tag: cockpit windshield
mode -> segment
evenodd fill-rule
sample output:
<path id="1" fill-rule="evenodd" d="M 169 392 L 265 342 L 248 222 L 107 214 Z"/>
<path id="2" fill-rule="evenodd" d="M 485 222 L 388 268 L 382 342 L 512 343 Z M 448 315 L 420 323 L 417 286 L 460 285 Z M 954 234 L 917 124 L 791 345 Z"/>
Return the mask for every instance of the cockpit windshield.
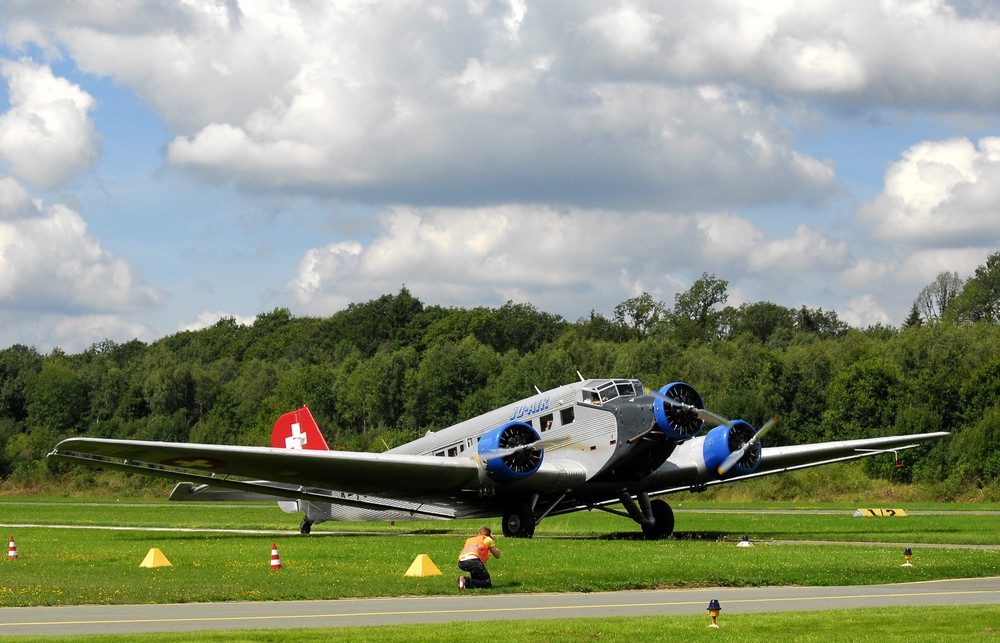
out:
<path id="1" fill-rule="evenodd" d="M 590 385 L 583 390 L 583 401 L 595 404 L 602 404 L 621 397 L 631 397 L 645 393 L 643 385 L 637 380 L 615 379 L 617 380 L 595 380 L 589 383 Z"/>

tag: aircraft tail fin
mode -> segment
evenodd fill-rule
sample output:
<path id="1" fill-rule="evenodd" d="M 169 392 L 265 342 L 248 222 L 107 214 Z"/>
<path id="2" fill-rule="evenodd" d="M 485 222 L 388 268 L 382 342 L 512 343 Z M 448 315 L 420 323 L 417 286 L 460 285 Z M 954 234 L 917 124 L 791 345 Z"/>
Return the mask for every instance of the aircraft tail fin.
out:
<path id="1" fill-rule="evenodd" d="M 271 447 L 278 448 L 317 450 L 328 451 L 329 448 L 323 436 L 308 407 L 304 405 L 301 409 L 287 413 L 279 417 L 273 426 Z"/>

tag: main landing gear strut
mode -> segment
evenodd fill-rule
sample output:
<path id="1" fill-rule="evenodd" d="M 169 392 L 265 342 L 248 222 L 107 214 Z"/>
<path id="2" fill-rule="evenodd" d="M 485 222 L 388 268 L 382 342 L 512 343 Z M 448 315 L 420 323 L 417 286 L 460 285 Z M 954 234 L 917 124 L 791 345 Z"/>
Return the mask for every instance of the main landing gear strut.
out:
<path id="1" fill-rule="evenodd" d="M 516 538 L 531 538 L 534 533 L 536 522 L 533 509 L 530 503 L 525 502 L 513 504 L 505 510 L 502 520 L 502 527 L 504 536 Z"/>
<path id="2" fill-rule="evenodd" d="M 535 526 L 560 504 L 567 494 L 563 493 L 559 497 L 554 499 L 542 513 L 535 513 L 539 500 L 539 495 L 535 494 L 525 500 L 512 503 L 505 509 L 502 520 L 503 533 L 506 537 L 521 538 L 530 538 L 534 535 Z"/>
<path id="3" fill-rule="evenodd" d="M 669 537 L 673 533 L 674 523 L 674 517 L 670 506 L 664 501 L 660 499 L 650 500 L 647 494 L 643 492 L 638 493 L 634 500 L 628 492 L 622 492 L 619 499 L 631 518 L 641 526 L 643 534 L 647 540 L 657 540 Z"/>

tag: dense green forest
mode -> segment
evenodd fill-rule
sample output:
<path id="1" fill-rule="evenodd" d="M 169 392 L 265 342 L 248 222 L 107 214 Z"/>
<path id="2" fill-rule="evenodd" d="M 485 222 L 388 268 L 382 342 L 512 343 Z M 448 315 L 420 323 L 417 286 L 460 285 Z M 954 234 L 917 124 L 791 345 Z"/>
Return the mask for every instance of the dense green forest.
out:
<path id="1" fill-rule="evenodd" d="M 944 430 L 954 432 L 950 439 L 906 453 L 899 469 L 889 457 L 865 460 L 869 475 L 900 482 L 926 482 L 940 498 L 1000 495 L 1000 253 L 996 253 L 967 280 L 945 272 L 916 296 L 910 316 L 898 327 L 850 328 L 832 310 L 786 308 L 766 301 L 727 308 L 727 282 L 706 273 L 668 306 L 645 294 L 621 302 L 610 319 L 594 312 L 574 323 L 526 304 L 509 303 L 498 308 L 457 309 L 424 304 L 405 289 L 346 309 L 328 318 L 295 317 L 283 308 L 260 314 L 252 325 L 240 325 L 229 317 L 204 330 L 177 333 L 154 342 L 102 342 L 77 355 L 55 350 L 46 355 L 20 344 L 0 351 L 0 483 L 18 488 L 47 487 L 82 470 L 49 462 L 44 457 L 61 438 L 76 435 L 137 439 L 267 445 L 273 421 L 282 413 L 308 403 L 333 448 L 380 451 L 541 390 L 585 377 L 631 377 L 655 388 L 680 379 L 694 385 L 712 411 L 759 425 L 773 415 L 780 421 L 766 442 L 786 444 Z"/>

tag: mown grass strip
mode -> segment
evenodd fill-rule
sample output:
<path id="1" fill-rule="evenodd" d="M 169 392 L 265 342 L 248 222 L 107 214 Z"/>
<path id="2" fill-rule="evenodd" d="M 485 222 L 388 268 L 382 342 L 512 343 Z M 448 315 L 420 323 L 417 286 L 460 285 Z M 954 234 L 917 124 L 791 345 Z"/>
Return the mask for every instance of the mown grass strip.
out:
<path id="1" fill-rule="evenodd" d="M 434 595 L 455 592 L 456 558 L 465 535 L 414 533 L 392 537 L 366 535 L 288 536 L 120 531 L 23 528 L 16 533 L 20 559 L 1 563 L 0 606 L 318 599 L 399 595 Z M 676 540 L 653 542 L 636 539 L 540 538 L 525 540 L 500 538 L 503 558 L 490 564 L 497 592 L 605 591 L 698 586 L 849 585 L 1000 575 L 1000 549 L 948 549 L 914 546 L 914 568 L 903 568 L 903 546 L 831 546 L 758 544 L 755 548 L 738 548 L 734 543 Z M 402 576 L 417 554 L 427 554 L 443 572 L 443 576 L 416 578 Z M 159 548 L 173 566 L 146 570 L 138 566 L 152 547 Z M 271 543 L 277 543 L 283 569 L 270 570 Z"/>
<path id="2" fill-rule="evenodd" d="M 939 513 L 892 518 L 853 518 L 856 507 L 842 504 L 830 504 L 803 506 L 799 503 L 767 503 L 766 509 L 784 511 L 800 509 L 831 511 L 837 513 L 817 514 L 800 511 L 789 514 L 753 513 L 759 506 L 751 504 L 717 506 L 707 503 L 688 503 L 677 505 L 676 534 L 679 539 L 738 539 L 745 533 L 755 540 L 813 540 L 1000 545 L 1000 511 L 991 511 L 980 505 L 925 504 L 921 510 Z M 297 531 L 299 514 L 285 514 L 273 503 L 177 503 L 138 501 L 102 502 L 61 500 L 49 505 L 38 501 L 20 502 L 9 498 L 0 502 L 0 524 L 50 524 L 283 530 L 293 534 Z M 598 511 L 548 517 L 538 526 L 537 535 L 599 538 L 632 537 L 640 533 L 632 520 Z M 341 532 L 370 532 L 396 534 L 461 534 L 478 529 L 479 521 L 406 521 L 393 525 L 383 522 L 355 523 L 324 523 L 313 528 L 318 533 Z M 732 513 L 699 513 L 714 509 L 736 510 Z M 497 520 L 485 521 L 498 528 Z"/>
<path id="3" fill-rule="evenodd" d="M 1000 605 L 959 608 L 949 607 L 906 607 L 804 612 L 778 612 L 754 614 L 740 614 L 723 609 L 719 629 L 710 629 L 708 615 L 659 617 L 582 618 L 551 620 L 509 620 L 470 624 L 462 622 L 441 624 L 337 628 L 212 631 L 119 636 L 27 637 L 17 640 L 32 642 L 67 640 L 80 643 L 125 639 L 139 643 L 151 642 L 164 643 L 195 640 L 216 643 L 230 643 L 236 641 L 324 643 L 334 640 L 348 642 L 384 641 L 388 643 L 414 643 L 480 638 L 490 641 L 519 641 L 542 640 L 552 643 L 587 641 L 619 642 L 674 640 L 696 643 L 703 641 L 744 641 L 765 639 L 781 643 L 787 641 L 870 641 L 882 643 L 936 641 L 995 642 L 1000 634 Z"/>

